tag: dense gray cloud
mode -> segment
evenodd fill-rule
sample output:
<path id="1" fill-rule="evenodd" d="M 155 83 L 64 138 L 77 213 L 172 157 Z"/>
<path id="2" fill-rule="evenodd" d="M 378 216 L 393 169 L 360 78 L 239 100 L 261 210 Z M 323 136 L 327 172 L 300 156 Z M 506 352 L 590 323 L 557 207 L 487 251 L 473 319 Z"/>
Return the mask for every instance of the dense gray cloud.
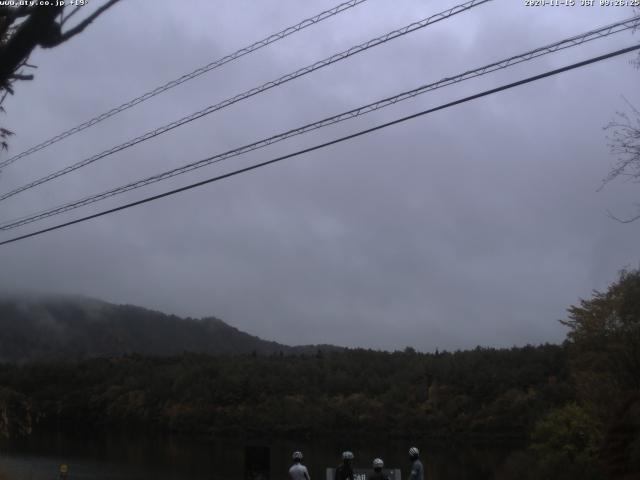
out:
<path id="1" fill-rule="evenodd" d="M 565 333 L 557 321 L 569 305 L 612 282 L 620 268 L 639 265 L 640 222 L 624 226 L 606 217 L 606 210 L 629 215 L 640 194 L 637 185 L 620 183 L 597 191 L 611 161 L 602 127 L 625 105 L 621 95 L 640 105 L 639 71 L 632 69 L 629 55 L 440 112 L 377 133 L 147 205 L 1 248 L 0 287 L 83 294 L 190 316 L 215 315 L 252 334 L 287 343 L 328 343 L 391 349 L 411 345 L 422 350 L 561 341 Z M 632 15 L 632 9 L 609 7 L 526 7 L 523 1 L 497 0 L 236 105 L 0 204 L 3 220 L 98 191 L 226 149 Z M 13 154 L 136 95 L 330 6 L 333 1 L 124 1 L 69 44 L 32 56 L 39 68 L 35 82 L 19 84 L 16 96 L 8 102 L 6 120 L 16 132 L 10 149 Z M 2 192 L 151 129 L 372 37 L 452 6 L 456 2 L 373 1 L 188 83 L 7 168 L 0 179 Z M 96 211 L 310 145 L 522 77 L 628 45 L 640 39 L 625 33 L 426 95 L 392 108 L 95 205 L 82 212 Z M 78 211 L 42 225 L 80 216 Z"/>

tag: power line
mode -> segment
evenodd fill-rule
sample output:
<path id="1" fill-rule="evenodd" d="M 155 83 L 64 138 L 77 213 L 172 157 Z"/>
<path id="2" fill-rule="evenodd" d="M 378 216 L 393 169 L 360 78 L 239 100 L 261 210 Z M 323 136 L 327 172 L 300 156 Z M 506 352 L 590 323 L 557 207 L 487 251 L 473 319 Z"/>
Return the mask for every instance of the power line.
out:
<path id="1" fill-rule="evenodd" d="M 0 224 L 0 230 L 7 230 L 21 226 L 97 202 L 113 196 L 152 184 L 187 172 L 259 149 L 295 136 L 299 135 L 369 113 L 428 92 L 515 65 L 551 53 L 634 28 L 640 25 L 640 15 L 593 30 L 514 56 L 450 77 L 420 87 L 311 123 L 231 150 L 117 187 L 107 191 Z"/>
<path id="2" fill-rule="evenodd" d="M 302 21 L 295 25 L 286 28 L 263 39 L 196 69 L 191 72 L 157 87 L 114 108 L 44 141 L 0 163 L 0 168 L 10 165 L 18 160 L 58 142 L 72 135 L 95 125 L 115 115 L 179 85 L 244 56 L 285 38 L 310 26 L 314 25 L 367 1 L 368 0 L 350 0 Z"/>
<path id="3" fill-rule="evenodd" d="M 1 201 L 95 162 L 105 157 L 165 133 L 176 128 L 258 94 L 337 62 L 392 40 L 463 12 L 493 0 L 471 0 L 463 4 L 458 5 L 424 19 L 370 40 L 305 67 L 249 90 L 168 124 L 146 133 L 131 140 L 38 179 L 1 195 L 0 200 Z"/>
<path id="4" fill-rule="evenodd" d="M 498 87 L 429 109 L 385 123 L 345 136 L 263 162 L 172 190 L 74 220 L 43 229 L 0 242 L 0 246 L 15 242 L 113 213 L 156 200 L 211 183 L 288 159 L 349 140 L 438 111 L 519 86 L 555 75 L 640 49 L 640 45 L 634 45 L 629 47 L 611 52 L 606 54 L 530 77 Z"/>

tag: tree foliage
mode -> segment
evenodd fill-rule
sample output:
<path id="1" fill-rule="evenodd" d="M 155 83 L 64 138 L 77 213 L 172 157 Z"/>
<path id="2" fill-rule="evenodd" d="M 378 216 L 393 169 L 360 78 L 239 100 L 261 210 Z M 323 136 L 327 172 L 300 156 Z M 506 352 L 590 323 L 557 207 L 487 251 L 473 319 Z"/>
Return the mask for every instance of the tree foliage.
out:
<path id="1" fill-rule="evenodd" d="M 578 463 L 590 460 L 597 454 L 602 438 L 602 431 L 599 422 L 581 407 L 575 403 L 571 403 L 551 411 L 536 423 L 531 436 L 531 449 L 544 457 L 553 456 L 561 457 L 571 463 Z"/>
<path id="2" fill-rule="evenodd" d="M 572 374 L 583 402 L 596 407 L 604 414 L 612 411 L 612 401 L 624 401 L 624 397 L 640 389 L 640 270 L 621 271 L 619 278 L 604 292 L 595 291 L 590 299 L 580 301 L 579 305 L 569 308 L 569 319 L 561 322 L 569 328 L 568 337 L 570 348 Z"/>
<path id="3" fill-rule="evenodd" d="M 564 412 L 565 416 L 573 415 L 575 422 L 584 423 L 586 412 L 593 420 L 593 425 L 600 425 L 602 440 L 596 455 L 592 450 L 584 450 L 583 459 L 589 458 L 607 471 L 607 478 L 623 478 L 627 475 L 640 474 L 640 270 L 621 271 L 617 280 L 604 292 L 594 291 L 590 299 L 583 300 L 569 309 L 569 318 L 563 322 L 568 328 L 568 347 L 571 376 L 576 388 L 576 397 L 582 409 Z M 573 428 L 567 428 L 565 434 L 570 435 L 580 430 L 575 423 Z M 572 439 L 566 439 L 564 445 L 568 448 L 576 444 Z"/>
<path id="4" fill-rule="evenodd" d="M 565 351 L 561 346 L 545 345 L 501 350 L 479 348 L 471 351 L 431 354 L 353 350 L 325 352 L 321 355 L 267 355 L 215 356 L 188 354 L 167 358 L 133 355 L 120 358 L 18 365 L 6 364 L 0 368 L 0 383 L 24 395 L 31 403 L 40 420 L 39 427 L 66 425 L 70 428 L 137 428 L 206 433 L 216 432 L 278 435 L 343 433 L 353 435 L 373 433 L 402 436 L 410 434 L 435 438 L 466 437 L 524 439 L 536 419 L 545 412 L 571 400 L 571 390 L 566 386 Z"/>

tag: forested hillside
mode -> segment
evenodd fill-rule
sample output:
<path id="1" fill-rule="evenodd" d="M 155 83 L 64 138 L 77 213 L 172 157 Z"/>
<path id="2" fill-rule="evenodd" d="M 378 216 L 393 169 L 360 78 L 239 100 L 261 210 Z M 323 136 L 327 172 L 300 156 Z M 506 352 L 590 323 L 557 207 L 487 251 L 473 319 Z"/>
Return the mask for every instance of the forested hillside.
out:
<path id="1" fill-rule="evenodd" d="M 290 353 L 315 352 L 316 346 L 294 348 L 274 342 L 269 342 L 243 332 L 214 317 L 199 319 L 183 318 L 129 305 L 116 305 L 85 297 L 57 296 L 23 296 L 0 297 L 0 361 L 15 362 L 48 359 L 79 359 L 95 357 L 112 357 L 135 353 L 146 355 L 173 355 L 185 352 L 216 354 L 269 353 L 279 352 Z"/>

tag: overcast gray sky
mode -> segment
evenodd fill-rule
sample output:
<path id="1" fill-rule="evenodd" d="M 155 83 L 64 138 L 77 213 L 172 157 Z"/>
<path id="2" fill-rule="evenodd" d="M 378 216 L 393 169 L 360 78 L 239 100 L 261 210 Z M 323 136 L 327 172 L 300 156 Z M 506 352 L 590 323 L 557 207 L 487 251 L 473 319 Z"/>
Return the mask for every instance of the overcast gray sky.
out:
<path id="1" fill-rule="evenodd" d="M 558 322 L 569 305 L 612 282 L 621 268 L 639 266 L 640 222 L 624 225 L 609 219 L 607 209 L 623 217 L 634 214 L 640 186 L 619 182 L 597 191 L 612 162 L 603 128 L 625 104 L 623 97 L 640 106 L 640 71 L 633 68 L 627 55 L 456 107 L 329 148 L 149 204 L 0 248 L 0 288 L 83 294 L 118 303 L 130 303 L 187 316 L 214 315 L 247 332 L 289 344 L 321 343 L 393 349 L 410 345 L 422 351 L 562 341 L 565 332 Z M 633 15 L 627 7 L 526 7 L 524 0 L 497 0 L 272 90 L 1 203 L 0 217 L 3 221 L 99 191 L 269 135 Z M 2 121 L 14 131 L 9 151 L 12 155 L 152 88 L 338 3 L 334 0 L 122 1 L 81 35 L 59 48 L 34 53 L 36 80 L 19 84 Z M 360 6 L 201 77 L 6 168 L 0 178 L 0 191 L 4 192 L 182 116 L 373 37 L 456 5 L 456 1 L 370 0 Z M 339 136 L 503 83 L 639 42 L 640 34 L 624 33 L 434 92 L 394 107 L 118 197 L 54 219 L 0 235 L 2 239 L 133 200 Z"/>

